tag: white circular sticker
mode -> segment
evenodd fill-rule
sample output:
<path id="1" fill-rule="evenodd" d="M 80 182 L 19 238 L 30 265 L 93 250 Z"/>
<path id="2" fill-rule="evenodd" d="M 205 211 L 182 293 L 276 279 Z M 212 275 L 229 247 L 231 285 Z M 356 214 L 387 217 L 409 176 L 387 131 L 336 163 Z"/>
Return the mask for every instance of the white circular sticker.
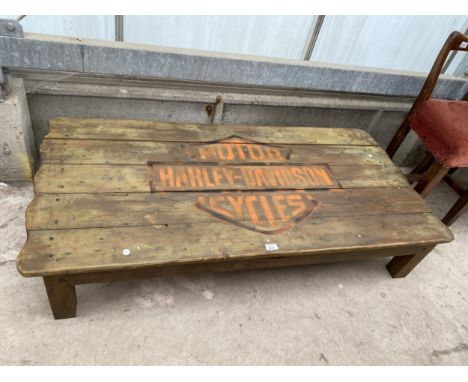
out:
<path id="1" fill-rule="evenodd" d="M 129 256 L 131 253 L 130 249 L 126 248 L 122 250 L 122 252 L 124 256 Z"/>

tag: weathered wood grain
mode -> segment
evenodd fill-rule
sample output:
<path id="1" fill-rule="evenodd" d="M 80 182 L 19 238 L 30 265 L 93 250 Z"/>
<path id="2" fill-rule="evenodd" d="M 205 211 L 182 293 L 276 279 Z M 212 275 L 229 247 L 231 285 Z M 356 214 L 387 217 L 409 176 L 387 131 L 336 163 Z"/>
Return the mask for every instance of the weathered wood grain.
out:
<path id="1" fill-rule="evenodd" d="M 342 145 L 355 145 L 362 146 L 369 145 L 378 146 L 374 139 L 365 131 L 358 129 L 326 128 L 310 127 L 290 127 L 239 125 L 234 126 L 226 125 L 183 124 L 162 122 L 127 120 L 94 119 L 55 118 L 49 121 L 49 132 L 46 138 L 115 140 L 132 141 L 137 140 L 166 142 L 164 141 L 185 142 L 211 142 L 224 139 L 231 136 L 235 136 L 262 143 L 281 144 L 319 144 Z"/>
<path id="2" fill-rule="evenodd" d="M 250 231 L 229 223 L 221 222 L 190 224 L 156 225 L 151 226 L 29 231 L 27 241 L 18 258 L 17 265 L 20 272 L 26 276 L 38 276 L 99 271 L 121 270 L 160 264 L 172 264 L 229 259 L 256 258 L 273 253 L 266 250 L 265 244 L 273 242 L 278 245 L 277 255 L 309 254 L 322 251 L 340 252 L 404 246 L 421 246 L 451 241 L 453 236 L 450 230 L 431 214 L 427 213 L 412 214 L 380 215 L 337 217 L 305 220 L 290 230 L 273 236 L 265 235 Z M 129 249 L 132 253 L 128 256 L 123 255 L 123 249 Z"/>
<path id="3" fill-rule="evenodd" d="M 121 141 L 97 140 L 45 139 L 42 143 L 40 149 L 42 164 L 145 164 L 149 161 L 177 163 L 190 161 L 207 162 L 220 161 L 231 164 L 263 162 L 274 163 L 309 164 L 350 165 L 392 165 L 388 157 L 380 147 L 374 146 L 305 145 L 286 145 L 276 146 L 249 144 L 194 144 L 190 145 L 182 142 Z M 255 155 L 246 155 L 242 158 L 236 155 L 237 151 L 231 149 L 232 159 L 226 153 L 226 145 L 235 146 L 240 146 L 245 149 L 251 147 Z M 276 150 L 281 155 L 275 155 L 270 150 Z M 200 152 L 206 155 L 196 155 Z"/>
<path id="4" fill-rule="evenodd" d="M 67 275 L 67 279 L 73 284 L 83 284 L 153 277 L 168 276 L 187 275 L 201 273 L 223 272 L 232 271 L 284 267 L 301 266 L 322 263 L 331 263 L 335 262 L 376 259 L 383 257 L 395 256 L 396 258 L 415 255 L 427 249 L 425 247 L 396 247 L 392 248 L 365 250 L 360 250 L 349 252 L 330 252 L 324 251 L 311 254 L 294 255 L 282 256 L 283 255 L 257 257 L 257 258 L 214 261 L 207 262 L 152 266 L 114 271 L 93 272 L 73 274 Z"/>
<path id="5" fill-rule="evenodd" d="M 141 165 L 63 165 L 43 164 L 36 174 L 34 181 L 36 193 L 95 193 L 118 192 L 150 192 L 149 180 L 150 176 L 149 166 Z M 407 187 L 408 184 L 403 174 L 394 166 L 341 166 L 333 165 L 328 167 L 342 188 L 389 187 Z M 230 187 L 214 187 L 213 190 L 228 190 Z M 249 190 L 246 185 L 232 190 Z M 332 186 L 329 188 L 338 188 Z"/>
<path id="6" fill-rule="evenodd" d="M 70 284 L 68 278 L 64 276 L 54 277 L 47 276 L 43 278 L 52 312 L 55 319 L 60 319 L 71 318 L 76 315 L 77 299 L 75 288 L 75 286 Z"/>
<path id="7" fill-rule="evenodd" d="M 213 221 L 213 217 L 195 207 L 196 200 L 205 193 L 170 192 L 166 193 L 66 194 L 38 194 L 27 208 L 26 219 L 27 230 L 83 228 L 117 226 L 137 226 L 157 224 L 204 223 Z M 334 190 L 319 190 L 307 192 L 320 202 L 320 207 L 311 218 L 318 219 L 326 217 L 341 216 L 374 215 L 416 213 L 431 212 L 430 208 L 418 194 L 409 187 L 401 188 L 352 189 Z M 286 195 L 291 194 L 284 191 L 276 191 L 275 195 Z M 243 196 L 256 195 L 259 193 L 245 192 Z"/>
<path id="8" fill-rule="evenodd" d="M 242 165 L 216 165 L 196 164 L 191 163 L 176 165 L 161 163 L 152 163 L 150 173 L 150 188 L 152 192 L 165 191 L 208 191 L 231 190 L 259 190 L 282 189 L 309 189 L 342 188 L 326 165 Z"/>
<path id="9" fill-rule="evenodd" d="M 395 257 L 386 265 L 387 269 L 393 278 L 402 278 L 407 276 L 411 271 L 415 267 L 426 257 L 435 246 L 433 245 L 425 248 L 415 254 L 407 255 L 403 256 Z"/>

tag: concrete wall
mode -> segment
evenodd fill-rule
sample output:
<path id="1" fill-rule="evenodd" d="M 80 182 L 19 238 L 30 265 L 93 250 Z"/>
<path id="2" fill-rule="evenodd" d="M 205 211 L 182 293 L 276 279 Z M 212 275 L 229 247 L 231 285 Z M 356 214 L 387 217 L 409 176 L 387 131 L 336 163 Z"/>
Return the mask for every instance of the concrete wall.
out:
<path id="1" fill-rule="evenodd" d="M 36 151 L 31 127 L 31 123 L 23 82 L 21 79 L 11 78 L 9 85 L 11 90 L 4 102 L 0 103 L 0 128 L 1 132 L 0 145 L 0 181 L 5 180 L 20 181 L 31 180 L 36 156 Z"/>

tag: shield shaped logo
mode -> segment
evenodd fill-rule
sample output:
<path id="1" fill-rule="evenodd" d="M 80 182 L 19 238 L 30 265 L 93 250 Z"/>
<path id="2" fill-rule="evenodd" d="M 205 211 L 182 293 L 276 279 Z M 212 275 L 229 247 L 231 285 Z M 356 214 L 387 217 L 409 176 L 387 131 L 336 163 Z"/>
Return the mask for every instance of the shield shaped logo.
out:
<path id="1" fill-rule="evenodd" d="M 195 206 L 214 217 L 222 220 L 253 231 L 265 234 L 276 234 L 285 232 L 312 215 L 320 209 L 320 202 L 312 196 L 310 192 L 303 191 L 289 192 L 278 191 L 276 192 L 236 192 L 216 193 L 199 196 Z"/>
<path id="2" fill-rule="evenodd" d="M 149 183 L 151 192 L 168 192 L 175 191 L 194 192 L 207 191 L 204 195 L 198 195 L 194 206 L 213 217 L 252 231 L 269 235 L 285 232 L 320 210 L 320 202 L 312 194 L 311 189 L 321 189 L 339 186 L 328 167 L 322 164 L 305 164 L 290 160 L 294 148 L 290 145 L 275 145 L 257 142 L 236 135 L 232 135 L 225 138 L 208 142 L 193 142 L 180 144 L 185 161 L 178 163 L 149 162 Z"/>
<path id="3" fill-rule="evenodd" d="M 222 139 L 198 144 L 182 144 L 183 151 L 186 157 L 192 160 L 203 161 L 226 162 L 240 162 L 244 161 L 257 162 L 263 162 L 267 161 L 271 162 L 285 161 L 289 160 L 291 153 L 291 149 L 275 145 L 261 143 L 234 135 Z"/>

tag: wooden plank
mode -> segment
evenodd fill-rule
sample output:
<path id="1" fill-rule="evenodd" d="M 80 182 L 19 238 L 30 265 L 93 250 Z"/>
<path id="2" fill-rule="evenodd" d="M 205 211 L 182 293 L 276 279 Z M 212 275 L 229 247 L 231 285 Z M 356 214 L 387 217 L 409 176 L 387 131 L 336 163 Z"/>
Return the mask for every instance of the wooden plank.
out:
<path id="1" fill-rule="evenodd" d="M 185 275 L 201 273 L 223 272 L 245 270 L 285 267 L 300 266 L 322 263 L 330 263 L 344 261 L 366 260 L 392 256 L 403 257 L 417 254 L 426 249 L 426 247 L 399 247 L 395 248 L 391 248 L 367 250 L 362 250 L 351 252 L 322 252 L 311 254 L 306 254 L 295 256 L 267 256 L 254 259 L 228 260 L 198 263 L 182 264 L 155 266 L 114 271 L 94 272 L 68 275 L 67 278 L 73 285 L 101 282 L 108 282 L 153 277 Z"/>
<path id="2" fill-rule="evenodd" d="M 273 255 L 292 255 L 309 254 L 322 251 L 353 251 L 404 246 L 421 246 L 451 241 L 454 235 L 431 214 L 409 214 L 338 217 L 306 220 L 292 229 L 273 236 L 260 234 L 228 223 L 213 223 L 158 225 L 135 227 L 90 228 L 86 229 L 29 231 L 27 241 L 18 258 L 17 265 L 20 272 L 26 276 L 31 276 L 129 269 L 160 264 L 175 264 L 226 259 L 254 258 L 272 254 L 266 248 L 265 244 L 274 242 L 279 248 Z M 131 254 L 127 256 L 123 255 L 123 249 L 129 249 Z"/>
<path id="3" fill-rule="evenodd" d="M 148 121 L 99 119 L 88 119 L 57 118 L 49 120 L 49 132 L 46 138 L 117 140 L 129 141 L 134 140 L 150 141 L 199 142 L 210 142 L 224 139 L 233 136 L 262 143 L 281 144 L 320 144 L 343 145 L 369 145 L 378 146 L 374 139 L 365 131 L 357 129 L 306 127 L 257 126 L 247 125 L 218 125 L 184 124 Z"/>
<path id="4" fill-rule="evenodd" d="M 213 217 L 195 206 L 200 197 L 207 197 L 205 193 L 196 193 L 175 192 L 156 194 L 145 193 L 111 194 L 38 194 L 28 207 L 26 214 L 26 225 L 28 230 L 83 228 L 117 226 L 139 226 L 157 224 L 204 223 L 213 221 Z M 418 194 L 409 187 L 399 188 L 350 189 L 338 190 L 317 190 L 304 193 L 316 199 L 321 204 L 311 218 L 316 219 L 335 216 L 379 215 L 405 213 L 431 212 L 430 208 Z M 261 193 L 249 192 L 243 193 L 241 203 L 242 213 L 238 220 L 251 222 L 252 218 L 246 207 L 246 199 L 253 195 L 266 195 L 271 211 L 275 218 L 279 219 L 278 212 L 271 200 L 271 195 L 291 195 L 291 192 L 283 191 Z M 230 193 L 215 194 L 219 207 L 235 213 L 227 197 Z M 257 216 L 262 217 L 262 208 L 257 204 L 255 209 Z"/>
<path id="5" fill-rule="evenodd" d="M 339 184 L 331 173 L 327 166 L 319 165 L 212 165 L 199 164 L 171 165 L 161 163 L 152 163 L 150 174 L 150 187 L 152 192 L 167 191 L 205 191 L 238 190 L 295 189 L 309 189 L 340 188 Z"/>
<path id="6" fill-rule="evenodd" d="M 392 163 L 382 148 L 375 146 L 304 145 L 262 145 L 250 143 L 235 143 L 231 142 L 206 144 L 189 144 L 181 142 L 122 141 L 58 139 L 46 139 L 42 142 L 40 150 L 42 163 L 55 164 L 145 164 L 149 161 L 180 162 L 196 161 L 200 162 L 249 163 L 261 162 L 276 163 L 308 164 L 355 165 L 391 165 Z"/>
<path id="7" fill-rule="evenodd" d="M 92 193 L 115 192 L 151 192 L 149 182 L 151 178 L 150 166 L 138 165 L 63 165 L 43 164 L 37 172 L 34 180 L 36 193 Z M 408 184 L 403 174 L 394 166 L 338 166 L 334 165 L 329 167 L 332 175 L 342 188 L 389 187 L 407 187 Z M 218 187 L 211 188 L 229 190 L 228 186 Z M 245 185 L 240 189 L 249 190 L 249 186 Z M 329 188 L 336 188 L 332 184 Z"/>

